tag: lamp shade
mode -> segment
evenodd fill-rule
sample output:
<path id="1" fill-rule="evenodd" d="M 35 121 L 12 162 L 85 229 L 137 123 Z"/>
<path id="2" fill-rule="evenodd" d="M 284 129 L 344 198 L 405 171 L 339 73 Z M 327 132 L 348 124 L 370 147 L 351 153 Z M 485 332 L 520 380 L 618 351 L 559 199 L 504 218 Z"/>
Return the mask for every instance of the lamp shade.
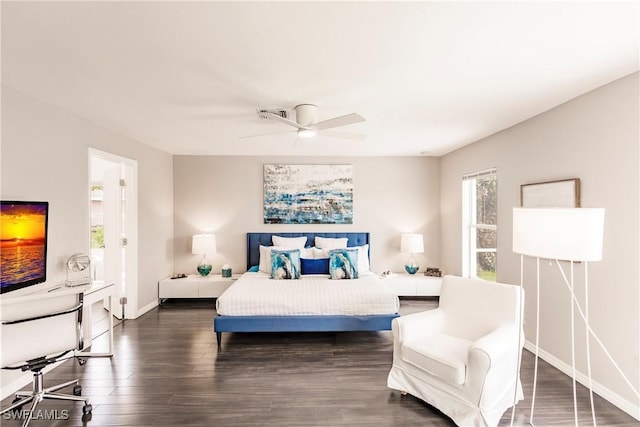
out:
<path id="1" fill-rule="evenodd" d="M 212 255 L 216 253 L 216 242 L 215 235 L 211 234 L 200 234 L 196 235 L 193 235 L 192 242 L 192 253 L 202 255 Z"/>
<path id="2" fill-rule="evenodd" d="M 412 234 L 403 234 L 401 237 L 401 252 L 418 253 L 423 253 L 424 251 L 423 235 L 411 233 Z"/>
<path id="3" fill-rule="evenodd" d="M 572 261 L 598 261 L 602 259 L 602 253 L 605 209 L 601 208 L 513 208 L 513 252 L 524 255 L 542 258 Z"/>

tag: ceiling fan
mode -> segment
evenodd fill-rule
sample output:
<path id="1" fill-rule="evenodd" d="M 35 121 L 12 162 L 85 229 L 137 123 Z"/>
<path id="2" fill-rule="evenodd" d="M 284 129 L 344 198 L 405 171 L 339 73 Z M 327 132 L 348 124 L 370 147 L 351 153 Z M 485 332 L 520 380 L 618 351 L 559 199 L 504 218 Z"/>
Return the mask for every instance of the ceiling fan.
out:
<path id="1" fill-rule="evenodd" d="M 365 121 L 367 119 L 356 113 L 352 113 L 345 115 L 318 122 L 317 117 L 318 106 L 311 104 L 301 104 L 294 107 L 296 121 L 289 119 L 289 111 L 284 109 L 257 109 L 258 116 L 262 119 L 276 120 L 296 128 L 297 129 L 287 132 L 296 132 L 298 137 L 307 138 L 313 137 L 320 133 L 326 133 L 339 138 L 356 139 L 362 139 L 365 135 L 350 135 L 332 132 L 327 132 L 331 129 L 349 125 Z M 275 132 L 239 137 L 242 138 L 251 138 L 285 132 Z"/>

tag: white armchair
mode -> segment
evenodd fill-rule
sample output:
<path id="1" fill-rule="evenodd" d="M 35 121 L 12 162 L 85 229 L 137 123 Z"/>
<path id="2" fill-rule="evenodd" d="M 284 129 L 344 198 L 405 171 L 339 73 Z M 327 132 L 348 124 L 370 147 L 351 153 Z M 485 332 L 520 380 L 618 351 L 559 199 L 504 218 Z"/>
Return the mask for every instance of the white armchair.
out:
<path id="1" fill-rule="evenodd" d="M 394 340 L 393 365 L 388 377 L 388 387 L 417 397 L 437 408 L 461 426 L 495 426 L 506 410 L 514 404 L 514 386 L 518 401 L 524 398 L 518 370 L 518 359 L 524 340 L 520 318 L 520 309 L 524 296 L 522 287 L 451 276 L 444 276 L 438 309 L 407 315 L 393 320 L 392 329 Z"/>

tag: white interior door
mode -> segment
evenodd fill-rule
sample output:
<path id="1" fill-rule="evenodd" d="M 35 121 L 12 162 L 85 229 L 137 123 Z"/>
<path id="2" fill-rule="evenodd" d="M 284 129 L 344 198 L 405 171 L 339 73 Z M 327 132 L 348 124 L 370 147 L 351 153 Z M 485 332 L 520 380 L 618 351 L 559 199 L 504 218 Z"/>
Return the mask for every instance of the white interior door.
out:
<path id="1" fill-rule="evenodd" d="M 123 210 L 121 180 L 122 173 L 120 164 L 115 163 L 110 167 L 104 170 L 103 183 L 104 241 L 104 277 L 105 281 L 115 283 L 117 289 L 119 290 L 112 309 L 112 314 L 118 318 L 121 318 L 122 308 L 120 305 L 120 298 L 124 296 L 122 292 L 126 278 L 123 259 L 124 255 L 123 253 L 124 249 L 122 244 L 123 234 Z"/>
<path id="2" fill-rule="evenodd" d="M 104 247 L 96 251 L 99 255 L 101 265 L 96 276 L 96 280 L 103 280 L 115 283 L 117 290 L 117 296 L 114 300 L 113 307 L 109 308 L 116 317 L 137 318 L 137 177 L 137 162 L 132 160 L 96 150 L 90 148 L 89 153 L 91 168 L 91 176 L 92 186 L 98 183 L 102 186 L 101 221 L 103 225 Z"/>

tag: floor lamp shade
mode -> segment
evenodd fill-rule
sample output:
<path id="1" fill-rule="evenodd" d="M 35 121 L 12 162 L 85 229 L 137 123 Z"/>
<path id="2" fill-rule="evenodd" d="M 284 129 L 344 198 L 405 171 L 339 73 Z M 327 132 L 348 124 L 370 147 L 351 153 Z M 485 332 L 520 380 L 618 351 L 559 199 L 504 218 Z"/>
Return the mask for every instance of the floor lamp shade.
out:
<path id="1" fill-rule="evenodd" d="M 513 252 L 533 257 L 572 261 L 598 261 L 602 259 L 604 220 L 605 208 L 513 208 Z"/>

